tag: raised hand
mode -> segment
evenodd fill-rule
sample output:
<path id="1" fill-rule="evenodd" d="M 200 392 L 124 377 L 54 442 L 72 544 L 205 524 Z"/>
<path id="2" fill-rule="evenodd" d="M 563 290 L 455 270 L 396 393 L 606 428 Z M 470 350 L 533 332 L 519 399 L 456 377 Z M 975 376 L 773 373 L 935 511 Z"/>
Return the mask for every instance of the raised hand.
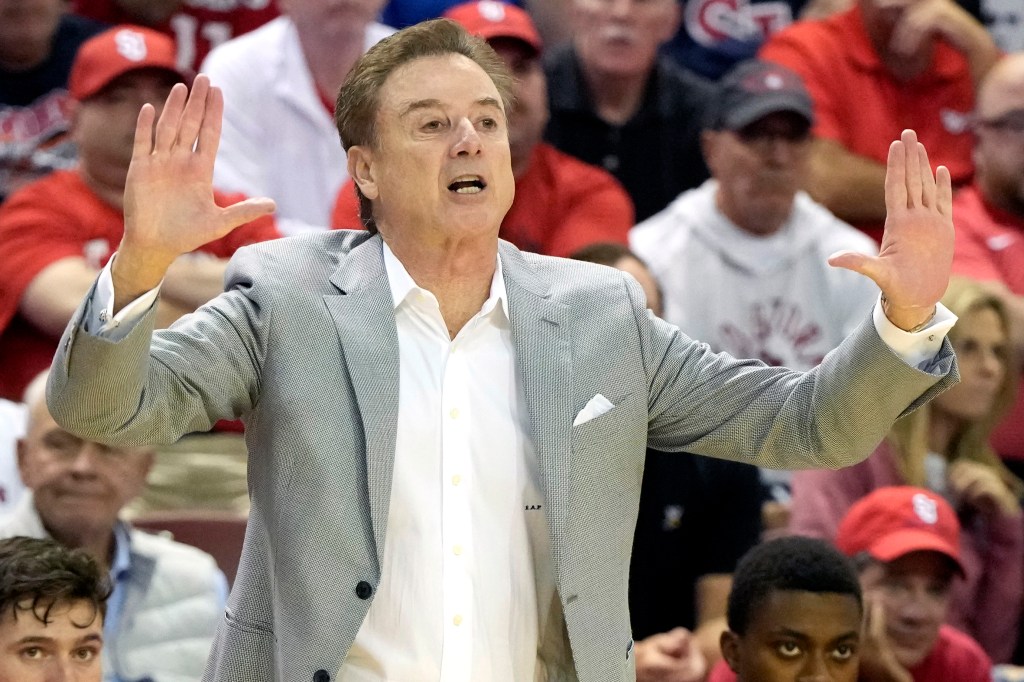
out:
<path id="1" fill-rule="evenodd" d="M 886 211 L 885 229 L 879 254 L 875 257 L 847 251 L 836 253 L 828 259 L 831 265 L 856 271 L 872 279 L 883 292 L 885 315 L 898 327 L 908 330 L 928 321 L 948 285 L 953 253 L 952 192 L 949 172 L 943 165 L 932 175 L 926 151 L 913 130 L 904 130 L 900 139 L 892 143 L 889 150 L 885 183 Z"/>
<path id="2" fill-rule="evenodd" d="M 170 264 L 179 256 L 223 236 L 236 227 L 274 211 L 274 201 L 265 198 L 249 199 L 229 207 L 218 207 L 213 199 L 212 174 L 220 136 L 224 95 L 203 75 L 198 75 L 190 93 L 184 84 L 175 85 L 168 97 L 159 119 L 154 126 L 155 108 L 148 104 L 143 106 L 138 117 L 133 152 L 126 183 L 124 205 L 125 231 L 113 268 L 117 308 L 159 283 Z"/>

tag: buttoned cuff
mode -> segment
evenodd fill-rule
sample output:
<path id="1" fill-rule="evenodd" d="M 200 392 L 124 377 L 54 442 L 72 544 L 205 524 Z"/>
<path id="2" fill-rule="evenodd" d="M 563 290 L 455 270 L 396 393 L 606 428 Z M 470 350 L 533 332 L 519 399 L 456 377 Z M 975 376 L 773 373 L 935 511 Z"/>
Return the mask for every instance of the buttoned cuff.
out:
<path id="1" fill-rule="evenodd" d="M 114 341 L 118 341 L 124 338 L 155 303 L 160 289 L 160 285 L 138 297 L 115 314 L 113 310 L 115 295 L 111 271 L 111 266 L 116 255 L 116 252 L 100 273 L 84 323 L 84 329 L 88 333 Z"/>
<path id="2" fill-rule="evenodd" d="M 880 295 L 873 310 L 873 323 L 880 337 L 904 362 L 912 367 L 924 370 L 931 365 L 942 345 L 943 340 L 959 318 L 940 303 L 936 304 L 936 311 L 930 322 L 922 329 L 913 333 L 900 329 L 887 318 L 882 308 Z"/>

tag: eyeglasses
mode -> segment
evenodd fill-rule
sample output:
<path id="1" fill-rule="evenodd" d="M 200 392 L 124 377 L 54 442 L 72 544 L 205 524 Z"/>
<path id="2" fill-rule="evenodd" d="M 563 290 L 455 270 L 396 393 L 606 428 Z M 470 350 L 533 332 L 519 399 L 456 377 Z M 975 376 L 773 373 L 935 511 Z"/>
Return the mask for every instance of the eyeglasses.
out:
<path id="1" fill-rule="evenodd" d="M 1005 113 L 997 118 L 985 119 L 975 119 L 975 126 L 979 128 L 985 128 L 997 131 L 1010 133 L 1018 135 L 1024 135 L 1024 109 L 1016 109 Z"/>

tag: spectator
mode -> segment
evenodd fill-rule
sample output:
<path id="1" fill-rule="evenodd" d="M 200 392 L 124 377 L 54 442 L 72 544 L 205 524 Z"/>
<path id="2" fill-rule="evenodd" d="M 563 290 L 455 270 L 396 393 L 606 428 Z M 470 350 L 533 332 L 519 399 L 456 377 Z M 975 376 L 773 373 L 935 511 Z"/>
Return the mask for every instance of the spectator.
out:
<path id="1" fill-rule="evenodd" d="M 683 190 L 699 185 L 709 176 L 700 154 L 700 129 L 714 86 L 658 54 L 658 47 L 674 34 L 680 19 L 678 0 L 573 0 L 575 34 L 571 44 L 550 52 L 546 66 L 551 114 L 545 137 L 558 149 L 610 171 L 623 185 L 634 202 L 637 220 L 643 220 L 662 209 Z"/>
<path id="2" fill-rule="evenodd" d="M 839 526 L 836 542 L 840 550 L 854 559 L 857 566 L 867 612 L 861 655 L 861 679 L 865 682 L 889 682 L 893 680 L 911 680 L 915 682 L 989 682 L 992 664 L 988 656 L 973 639 L 943 622 L 947 620 L 952 582 L 965 571 L 959 539 L 960 527 L 955 512 L 941 497 L 922 489 L 906 486 L 878 489 L 851 507 Z"/>
<path id="3" fill-rule="evenodd" d="M 848 559 L 827 543 L 807 538 L 789 537 L 767 542 L 751 550 L 739 563 L 728 602 L 728 631 L 721 637 L 721 649 L 725 660 L 712 671 L 708 682 L 795 682 L 814 679 L 835 682 L 853 682 L 858 679 L 858 662 L 862 635 L 861 624 L 864 608 L 861 589 L 854 568 Z"/>
<path id="4" fill-rule="evenodd" d="M 195 548 L 135 530 L 118 516 L 122 507 L 143 489 L 153 453 L 145 448 L 117 448 L 79 439 L 59 427 L 47 411 L 44 394 L 45 374 L 33 381 L 27 394 L 29 419 L 25 437 L 18 444 L 19 469 L 30 492 L 0 525 L 0 537 L 22 536 L 52 538 L 68 548 L 85 550 L 109 575 L 113 588 L 104 623 L 104 668 L 106 679 L 127 681 L 148 678 L 155 682 L 200 679 L 226 599 L 227 582 L 211 557 Z"/>
<path id="5" fill-rule="evenodd" d="M 841 249 L 876 254 L 872 241 L 841 221 L 799 189 L 806 175 L 813 117 L 811 100 L 798 76 L 786 68 L 753 59 L 735 68 L 719 85 L 718 97 L 702 135 L 703 151 L 713 177 L 698 188 L 685 192 L 665 209 L 637 226 L 630 233 L 631 246 L 650 266 L 666 295 L 665 319 L 718 351 L 802 370 L 811 369 L 865 319 L 879 291 L 866 277 L 828 265 L 827 256 Z M 785 526 L 788 517 L 789 475 L 785 472 L 764 469 L 766 531 L 776 531 Z"/>
<path id="6" fill-rule="evenodd" d="M 184 78 L 175 66 L 173 45 L 168 37 L 141 27 L 120 27 L 106 31 L 84 43 L 73 66 L 69 89 L 74 102 L 72 136 L 79 148 L 80 164 L 76 170 L 58 171 L 23 188 L 0 207 L 0 241 L 5 247 L 0 263 L 0 356 L 5 359 L 0 371 L 0 397 L 19 400 L 29 380 L 49 365 L 64 326 L 119 242 L 123 231 L 123 196 L 139 108 L 147 101 L 160 108 L 171 86 Z M 179 259 L 162 287 L 161 323 L 165 325 L 220 293 L 227 258 L 241 245 L 279 236 L 272 220 L 267 217 L 202 248 L 200 253 Z M 218 194 L 220 203 L 231 203 L 238 199 Z"/>
<path id="7" fill-rule="evenodd" d="M 639 283 L 644 293 L 648 308 L 658 317 L 664 317 L 663 298 L 660 286 L 644 262 L 633 252 L 623 245 L 615 242 L 596 242 L 578 250 L 571 255 L 573 259 L 596 263 L 612 267 L 629 274 Z"/>
<path id="8" fill-rule="evenodd" d="M 101 682 L 100 652 L 103 646 L 102 626 L 109 587 L 96 564 L 84 551 L 67 549 L 52 540 L 18 537 L 0 541 L 0 680 L 7 682 Z"/>
<path id="9" fill-rule="evenodd" d="M 1024 180 L 1024 52 L 1007 56 L 986 77 L 979 92 L 976 115 L 974 157 L 976 172 L 975 183 L 957 193 L 954 198 L 954 218 L 956 237 L 953 265 L 954 274 L 982 281 L 985 287 L 1001 299 L 1011 319 L 1010 332 L 1019 359 L 1024 358 Z M 992 443 L 1009 467 L 1019 476 L 1024 476 L 1024 398 L 1018 397 L 1015 406 L 993 435 Z"/>
<path id="10" fill-rule="evenodd" d="M 460 23 L 470 32 L 487 40 L 516 77 L 515 102 L 508 118 L 512 168 L 516 181 L 515 200 L 502 222 L 499 235 L 523 250 L 564 257 L 589 244 L 599 242 L 626 242 L 628 230 L 633 222 L 632 202 L 615 179 L 604 171 L 564 154 L 541 140 L 548 115 L 546 83 L 540 60 L 542 44 L 529 15 L 519 8 L 488 0 L 461 4 L 449 10 L 446 16 Z M 332 227 L 354 229 L 362 227 L 354 184 L 349 179 L 339 193 L 332 220 Z"/>
<path id="11" fill-rule="evenodd" d="M 1009 366 L 1006 311 L 998 299 L 966 280 L 953 282 L 943 300 L 960 318 L 950 337 L 960 362 L 961 382 L 927 406 L 898 422 L 882 445 L 865 461 L 842 471 L 808 471 L 795 474 L 792 532 L 826 538 L 835 537 L 841 518 L 854 503 L 878 488 L 895 485 L 920 486 L 951 499 L 964 526 L 958 553 L 965 578 L 954 587 L 948 622 L 974 637 L 997 663 L 1009 661 L 1016 639 L 1024 570 L 1024 525 L 1018 500 L 1024 485 L 1005 468 L 987 444 L 987 436 L 1014 396 L 1015 380 Z"/>
<path id="12" fill-rule="evenodd" d="M 77 14 L 111 24 L 136 24 L 155 29 L 172 37 L 175 41 L 178 67 L 184 70 L 194 71 L 211 49 L 228 40 L 258 28 L 280 15 L 277 0 L 148 0 L 71 0 L 72 10 Z"/>
<path id="13" fill-rule="evenodd" d="M 772 37 L 761 49 L 760 57 L 788 66 L 802 76 L 815 102 L 816 120 L 807 187 L 811 195 L 840 217 L 879 240 L 885 215 L 883 177 L 888 147 L 883 141 L 906 127 L 914 127 L 932 154 L 931 163 L 948 166 L 955 185 L 967 182 L 972 175 L 970 116 L 975 104 L 975 88 L 1000 53 L 985 28 L 952 0 L 859 0 L 853 8 L 822 20 L 799 22 Z"/>
<path id="14" fill-rule="evenodd" d="M 12 510 L 24 492 L 24 487 L 17 469 L 16 442 L 24 435 L 25 415 L 24 404 L 0 399 L 0 520 Z"/>
<path id="15" fill-rule="evenodd" d="M 385 24 L 400 29 L 430 19 L 440 17 L 456 5 L 463 4 L 457 0 L 388 0 L 381 12 L 380 21 Z M 512 4 L 521 6 L 522 2 L 510 0 L 503 0 L 503 4 Z"/>
<path id="16" fill-rule="evenodd" d="M 360 0 L 340 4 L 330 0 L 279 0 L 284 15 L 246 35 L 228 42 L 209 53 L 201 68 L 224 93 L 225 109 L 221 139 L 214 175 L 215 185 L 224 189 L 275 199 L 280 229 L 287 234 L 327 228 L 338 191 L 347 177 L 346 158 L 332 118 L 339 86 L 359 56 L 394 29 L 373 21 L 385 0 Z"/>
<path id="17" fill-rule="evenodd" d="M 69 168 L 74 162 L 75 150 L 66 134 L 70 125 L 70 108 L 67 81 L 73 59 L 80 44 L 105 27 L 97 22 L 65 14 L 63 0 L 0 0 L 0 201 L 24 184 L 58 168 Z"/>

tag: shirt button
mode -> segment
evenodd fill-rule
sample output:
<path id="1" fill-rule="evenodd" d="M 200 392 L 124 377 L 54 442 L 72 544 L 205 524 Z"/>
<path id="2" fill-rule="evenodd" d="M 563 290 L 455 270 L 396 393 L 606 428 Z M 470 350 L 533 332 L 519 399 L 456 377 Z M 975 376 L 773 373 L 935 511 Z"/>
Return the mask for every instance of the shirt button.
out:
<path id="1" fill-rule="evenodd" d="M 452 476 L 451 482 L 453 486 L 457 486 L 460 485 L 461 481 L 461 476 L 457 474 Z"/>
<path id="2" fill-rule="evenodd" d="M 455 545 L 453 548 L 453 553 L 457 556 L 461 555 L 463 550 L 461 545 Z"/>
<path id="3" fill-rule="evenodd" d="M 456 627 L 457 626 L 461 625 L 463 619 L 461 615 L 455 615 L 453 619 L 453 623 Z"/>
<path id="4" fill-rule="evenodd" d="M 373 588 L 368 582 L 364 581 L 360 581 L 355 588 L 355 592 L 358 597 L 363 600 L 367 599 L 371 596 L 373 592 Z"/>
<path id="5" fill-rule="evenodd" d="M 459 411 L 458 408 L 453 408 L 450 412 L 450 417 L 453 419 L 458 419 L 459 415 Z"/>

